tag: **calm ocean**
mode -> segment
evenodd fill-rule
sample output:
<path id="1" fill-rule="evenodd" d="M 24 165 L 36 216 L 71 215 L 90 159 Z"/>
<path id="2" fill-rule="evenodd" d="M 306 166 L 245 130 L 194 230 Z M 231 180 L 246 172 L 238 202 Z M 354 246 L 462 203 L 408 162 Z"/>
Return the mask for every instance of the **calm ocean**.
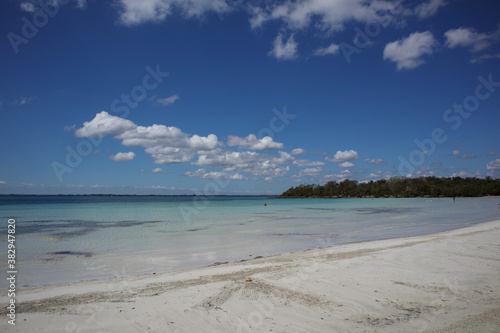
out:
<path id="1" fill-rule="evenodd" d="M 55 283 L 87 279 L 119 277 L 155 272 L 159 273 L 207 265 L 217 262 L 233 261 L 355 242 L 419 235 L 454 229 L 499 219 L 499 198 L 457 198 L 454 204 L 451 198 L 384 199 L 279 199 L 260 197 L 159 197 L 124 196 L 0 196 L 0 224 L 4 236 L 0 237 L 2 259 L 0 265 L 2 271 L 7 272 L 7 219 L 16 219 L 16 254 L 18 286 Z M 0 288 L 6 286 L 6 279 L 1 279 Z"/>

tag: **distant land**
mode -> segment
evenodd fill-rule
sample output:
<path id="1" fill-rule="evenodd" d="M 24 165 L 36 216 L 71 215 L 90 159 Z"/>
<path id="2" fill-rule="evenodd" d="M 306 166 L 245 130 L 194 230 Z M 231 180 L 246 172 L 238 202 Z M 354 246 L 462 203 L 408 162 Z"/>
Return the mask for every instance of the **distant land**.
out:
<path id="1" fill-rule="evenodd" d="M 347 179 L 338 183 L 335 181 L 329 181 L 325 185 L 307 184 L 289 188 L 278 197 L 283 198 L 351 198 L 384 197 L 406 198 L 417 197 L 463 197 L 496 196 L 500 196 L 500 179 L 493 179 L 489 177 L 483 178 L 463 178 L 459 177 L 447 178 L 430 177 L 408 178 L 393 177 L 387 180 L 382 180 L 366 182 L 361 182 Z"/>

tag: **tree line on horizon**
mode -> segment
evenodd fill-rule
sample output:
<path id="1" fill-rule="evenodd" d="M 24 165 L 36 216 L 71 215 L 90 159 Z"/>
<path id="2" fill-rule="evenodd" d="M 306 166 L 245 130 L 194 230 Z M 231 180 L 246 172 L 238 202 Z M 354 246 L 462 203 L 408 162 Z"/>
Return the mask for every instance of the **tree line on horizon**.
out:
<path id="1" fill-rule="evenodd" d="M 340 182 L 330 181 L 323 185 L 311 184 L 303 184 L 295 187 L 291 187 L 279 196 L 283 198 L 352 198 L 375 197 L 396 197 L 400 198 L 417 197 L 463 197 L 496 196 L 500 196 L 500 179 L 493 179 L 487 176 L 485 179 L 472 177 L 463 178 L 459 177 L 448 178 L 440 177 L 433 177 L 405 178 L 395 177 L 388 179 L 382 179 L 377 181 L 361 182 L 347 179 Z"/>

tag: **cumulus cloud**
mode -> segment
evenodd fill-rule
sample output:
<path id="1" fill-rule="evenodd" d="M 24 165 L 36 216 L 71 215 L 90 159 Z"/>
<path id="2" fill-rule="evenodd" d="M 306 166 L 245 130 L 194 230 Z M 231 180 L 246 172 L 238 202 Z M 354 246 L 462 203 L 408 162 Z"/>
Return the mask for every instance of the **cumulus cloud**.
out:
<path id="1" fill-rule="evenodd" d="M 36 9 L 33 3 L 29 2 L 23 2 L 21 3 L 20 4 L 20 9 L 23 11 L 32 13 L 35 12 Z"/>
<path id="2" fill-rule="evenodd" d="M 242 152 L 228 151 L 220 151 L 206 154 L 200 154 L 197 161 L 191 164 L 201 166 L 224 167 L 223 171 L 239 171 L 249 173 L 255 176 L 278 177 L 284 176 L 291 168 L 288 166 L 280 166 L 283 164 L 289 163 L 294 160 L 293 156 L 285 152 L 279 152 L 278 156 L 274 155 L 270 155 L 247 151 Z"/>
<path id="3" fill-rule="evenodd" d="M 301 148 L 295 148 L 297 149 L 293 149 L 290 153 L 292 155 L 301 155 L 306 154 L 306 150 Z"/>
<path id="4" fill-rule="evenodd" d="M 156 168 L 152 169 L 152 172 L 155 173 L 166 173 L 166 171 L 165 171 L 161 168 Z"/>
<path id="5" fill-rule="evenodd" d="M 76 137 L 104 136 L 112 134 L 116 134 L 115 138 L 122 140 L 122 144 L 126 146 L 134 146 L 151 147 L 162 146 L 178 148 L 183 148 L 189 150 L 211 150 L 216 148 L 219 144 L 217 137 L 213 134 L 203 137 L 196 135 L 190 136 L 176 127 L 155 124 L 147 127 L 142 126 L 138 126 L 131 121 L 116 116 L 112 116 L 103 110 L 101 113 L 97 114 L 93 120 L 89 122 L 85 122 L 83 127 L 75 131 Z"/>
<path id="6" fill-rule="evenodd" d="M 120 152 L 115 155 L 110 156 L 109 159 L 115 161 L 128 161 L 134 159 L 136 155 L 134 152 L 128 152 L 124 153 Z"/>
<path id="7" fill-rule="evenodd" d="M 471 173 L 464 171 L 459 171 L 452 174 L 451 177 L 480 177 L 480 173 L 479 172 L 475 173 Z M 435 174 L 433 173 L 430 175 L 432 176 Z M 424 176 L 422 175 L 418 175 L 417 173 L 417 176 Z M 427 176 L 426 174 L 425 176 Z"/>
<path id="8" fill-rule="evenodd" d="M 223 152 L 217 152 L 205 154 L 200 154 L 197 161 L 192 164 L 200 166 L 218 166 L 223 167 L 232 166 L 247 167 L 255 163 L 264 159 L 264 158 L 261 154 L 254 152 L 244 152 L 227 151 Z"/>
<path id="9" fill-rule="evenodd" d="M 363 160 L 371 164 L 376 165 L 381 165 L 385 163 L 386 162 L 382 159 L 367 159 Z"/>
<path id="10" fill-rule="evenodd" d="M 384 172 L 382 171 L 377 171 L 370 173 L 368 176 L 369 179 L 380 178 Z"/>
<path id="11" fill-rule="evenodd" d="M 159 164 L 165 164 L 184 163 L 189 162 L 195 157 L 195 153 L 190 151 L 186 151 L 180 148 L 176 148 L 160 146 L 150 147 L 145 149 L 146 153 L 151 155 L 154 160 L 154 163 Z"/>
<path id="12" fill-rule="evenodd" d="M 326 47 L 322 47 L 317 49 L 313 51 L 313 55 L 320 56 L 330 55 L 334 55 L 338 53 L 340 48 L 339 45 L 333 43 Z"/>
<path id="13" fill-rule="evenodd" d="M 121 9 L 120 19 L 123 24 L 128 25 L 134 25 L 147 22 L 160 22 L 166 19 L 175 9 L 181 12 L 183 16 L 188 18 L 195 17 L 200 17 L 209 12 L 214 12 L 219 14 L 223 14 L 227 12 L 231 9 L 225 0 L 191 0 L 187 1 L 183 0 L 119 0 L 118 3 Z"/>
<path id="14" fill-rule="evenodd" d="M 307 177 L 316 177 L 320 175 L 323 171 L 324 170 L 320 167 L 317 167 L 313 168 L 307 168 L 303 170 L 302 170 L 297 174 L 293 175 L 292 177 L 296 178 Z"/>
<path id="15" fill-rule="evenodd" d="M 364 0 L 338 0 L 334 1 L 314 0 L 304 0 L 300 1 L 271 2 L 264 7 L 251 7 L 251 12 L 252 16 L 250 21 L 252 28 L 257 28 L 270 21 L 276 20 L 283 21 L 289 29 L 302 29 L 312 24 L 316 27 L 324 31 L 338 31 L 343 29 L 346 22 L 352 21 L 367 22 L 379 20 L 380 21 L 389 22 L 395 14 L 399 12 L 400 5 L 398 2 L 383 0 L 372 1 L 368 2 Z"/>
<path id="16" fill-rule="evenodd" d="M 327 161 L 332 162 L 340 162 L 351 161 L 359 158 L 358 154 L 356 151 L 352 150 L 347 150 L 343 151 L 337 151 L 333 158 L 325 158 Z"/>
<path id="17" fill-rule="evenodd" d="M 172 95 L 172 96 L 165 98 L 161 98 L 157 99 L 157 102 L 163 105 L 163 106 L 167 106 L 172 104 L 176 102 L 180 97 L 177 95 Z"/>
<path id="18" fill-rule="evenodd" d="M 129 130 L 134 130 L 137 126 L 132 121 L 128 120 L 115 116 L 109 115 L 109 112 L 103 111 L 95 115 L 94 119 L 89 122 L 85 122 L 82 128 L 77 129 L 75 132 L 75 136 L 80 137 L 107 136 L 106 135 L 122 133 Z"/>
<path id="19" fill-rule="evenodd" d="M 342 172 L 334 174 L 328 174 L 323 177 L 325 181 L 335 180 L 340 181 L 347 179 L 352 176 L 350 171 L 348 170 L 347 170 L 342 171 Z"/>
<path id="20" fill-rule="evenodd" d="M 448 4 L 447 1 L 443 0 L 429 0 L 428 2 L 418 5 L 415 9 L 415 14 L 420 18 L 426 18 L 432 16 L 436 14 L 440 8 L 445 6 Z"/>
<path id="21" fill-rule="evenodd" d="M 500 38 L 500 28 L 495 31 L 488 33 L 478 33 L 474 28 L 464 27 L 460 27 L 462 28 L 448 30 L 445 34 L 446 39 L 445 46 L 449 48 L 463 47 L 468 48 L 472 52 L 478 52 L 483 50 L 489 47 L 497 42 Z"/>
<path id="22" fill-rule="evenodd" d="M 299 167 L 309 167 L 322 166 L 326 164 L 327 163 L 317 161 L 301 160 L 295 160 L 294 159 L 293 164 L 298 166 Z"/>
<path id="23" fill-rule="evenodd" d="M 486 167 L 487 170 L 498 171 L 500 170 L 500 157 L 492 161 L 487 164 Z"/>
<path id="24" fill-rule="evenodd" d="M 229 136 L 227 141 L 227 145 L 231 147 L 236 146 L 243 149 L 264 150 L 283 149 L 283 143 L 274 142 L 272 138 L 268 136 L 261 138 L 263 139 L 258 139 L 254 134 L 250 134 L 246 137 L 242 138 L 235 136 Z"/>
<path id="25" fill-rule="evenodd" d="M 430 31 L 423 32 L 416 32 L 407 37 L 400 40 L 389 43 L 384 47 L 383 58 L 391 61 L 396 62 L 398 70 L 415 68 L 425 63 L 425 62 L 422 58 L 423 56 L 432 54 L 435 50 L 438 44 L 434 37 Z"/>
<path id="26" fill-rule="evenodd" d="M 195 171 L 191 171 L 184 173 L 185 176 L 194 177 L 198 177 L 204 179 L 224 179 L 239 180 L 243 180 L 245 179 L 242 175 L 238 173 L 232 174 L 222 172 L 208 171 L 204 170 L 206 169 L 199 169 Z"/>
<path id="27" fill-rule="evenodd" d="M 283 36 L 280 32 L 273 43 L 273 48 L 268 54 L 274 57 L 279 60 L 291 60 L 297 57 L 298 44 L 294 40 L 293 34 L 283 43 Z"/>
<path id="28" fill-rule="evenodd" d="M 205 137 L 197 135 L 190 135 L 175 127 L 155 124 L 151 126 L 138 126 L 131 121 L 118 117 L 109 115 L 107 112 L 103 111 L 97 114 L 93 120 L 84 123 L 83 127 L 76 130 L 74 134 L 78 137 L 104 136 L 113 134 L 115 139 L 121 139 L 124 146 L 140 146 L 145 148 L 146 153 L 151 154 L 155 162 L 159 164 L 181 163 L 190 161 L 195 157 L 195 152 L 204 151 L 210 151 L 215 149 L 221 144 L 218 140 L 217 136 L 211 134 Z"/>
<path id="29" fill-rule="evenodd" d="M 350 168 L 356 166 L 352 163 L 347 161 L 345 162 L 339 163 L 339 166 L 343 168 Z"/>
<path id="30" fill-rule="evenodd" d="M 475 154 L 471 154 L 467 155 L 468 154 L 464 154 L 461 156 L 459 156 L 459 158 L 464 159 L 471 159 L 476 157 L 476 155 Z"/>
<path id="31" fill-rule="evenodd" d="M 249 173 L 255 176 L 261 176 L 274 177 L 272 178 L 278 177 L 282 177 L 286 175 L 290 169 L 290 166 L 283 167 L 276 164 L 269 160 L 265 160 L 267 161 L 259 162 L 243 170 L 244 171 Z"/>

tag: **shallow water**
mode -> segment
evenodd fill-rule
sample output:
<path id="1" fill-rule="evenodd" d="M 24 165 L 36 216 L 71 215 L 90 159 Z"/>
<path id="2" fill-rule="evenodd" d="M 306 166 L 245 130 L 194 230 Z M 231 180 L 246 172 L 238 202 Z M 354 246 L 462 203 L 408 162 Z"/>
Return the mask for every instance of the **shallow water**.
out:
<path id="1" fill-rule="evenodd" d="M 454 204 L 451 198 L 387 199 L 279 199 L 257 197 L 169 197 L 59 196 L 14 196 L 0 198 L 0 225 L 6 236 L 8 218 L 16 219 L 16 256 L 18 275 L 18 286 L 90 279 L 127 276 L 146 273 L 157 273 L 207 265 L 217 262 L 234 261 L 354 242 L 419 235 L 454 229 L 499 219 L 499 198 L 458 198 Z M 7 272 L 6 237 L 1 237 L 0 244 L 3 259 L 0 263 L 1 270 Z M 7 285 L 2 281 L 0 286 Z"/>

